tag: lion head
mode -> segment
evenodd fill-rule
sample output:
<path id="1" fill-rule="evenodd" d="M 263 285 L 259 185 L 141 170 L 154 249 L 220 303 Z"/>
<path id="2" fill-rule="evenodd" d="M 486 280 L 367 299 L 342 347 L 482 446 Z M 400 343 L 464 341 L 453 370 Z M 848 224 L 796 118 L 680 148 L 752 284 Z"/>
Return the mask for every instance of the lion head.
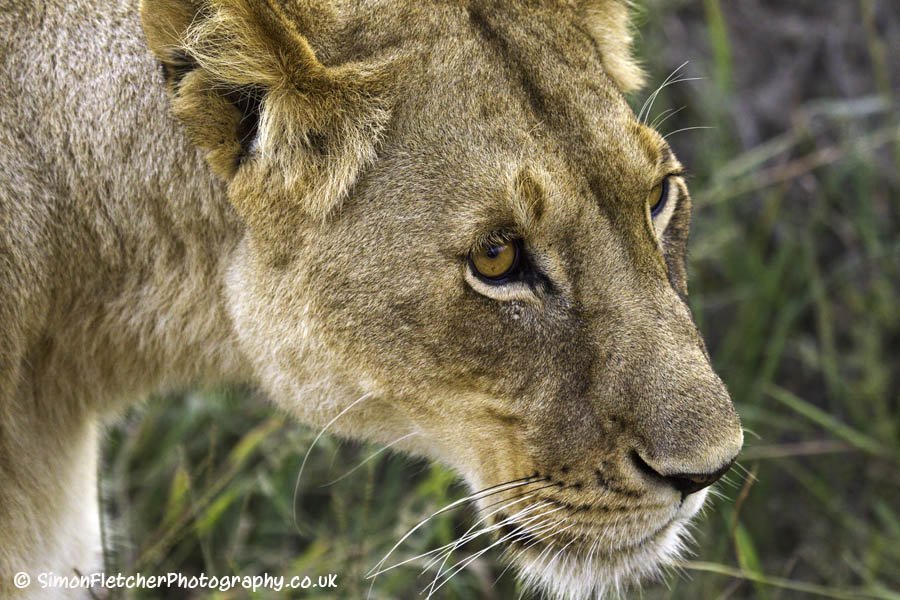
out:
<path id="1" fill-rule="evenodd" d="M 652 572 L 677 553 L 685 525 L 705 501 L 706 488 L 728 469 L 742 445 L 742 429 L 725 387 L 714 372 L 686 302 L 685 249 L 692 206 L 680 165 L 662 136 L 638 120 L 622 95 L 639 86 L 642 76 L 630 55 L 627 6 L 616 0 L 435 1 L 143 0 L 143 20 L 150 46 L 164 66 L 175 114 L 216 173 L 227 182 L 228 198 L 247 229 L 229 278 L 231 313 L 237 333 L 261 384 L 275 401 L 306 422 L 322 425 L 346 410 L 332 428 L 348 436 L 385 442 L 404 436 L 403 449 L 453 466 L 475 491 L 490 529 L 499 535 L 525 578 L 562 598 L 585 598 Z"/>

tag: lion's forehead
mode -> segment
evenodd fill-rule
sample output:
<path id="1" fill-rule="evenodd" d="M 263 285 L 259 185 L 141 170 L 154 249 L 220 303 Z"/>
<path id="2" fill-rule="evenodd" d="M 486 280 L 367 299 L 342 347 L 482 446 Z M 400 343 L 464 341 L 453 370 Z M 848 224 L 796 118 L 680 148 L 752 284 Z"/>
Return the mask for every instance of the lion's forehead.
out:
<path id="1" fill-rule="evenodd" d="M 405 53 L 410 57 L 404 64 L 402 99 L 398 99 L 394 123 L 400 135 L 411 133 L 426 139 L 431 148 L 441 148 L 444 155 L 476 155 L 479 145 L 496 156 L 505 148 L 512 156 L 536 155 L 546 161 L 548 153 L 600 190 L 645 185 L 645 174 L 653 165 L 661 143 L 644 132 L 618 88 L 604 69 L 603 52 L 569 4 L 556 2 L 504 2 L 481 8 L 480 3 L 453 2 L 409 9 L 416 15 L 401 18 L 397 3 L 367 4 L 365 20 L 371 21 L 373 10 L 393 27 L 352 29 L 353 45 L 368 46 L 368 51 Z M 357 46 L 353 53 L 361 54 L 367 51 Z"/>

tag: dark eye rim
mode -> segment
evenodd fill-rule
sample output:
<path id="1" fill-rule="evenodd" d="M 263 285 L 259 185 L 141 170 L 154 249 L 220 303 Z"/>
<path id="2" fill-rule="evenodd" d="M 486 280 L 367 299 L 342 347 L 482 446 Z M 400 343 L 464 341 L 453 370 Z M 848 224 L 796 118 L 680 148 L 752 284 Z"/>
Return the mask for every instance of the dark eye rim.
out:
<path id="1" fill-rule="evenodd" d="M 467 260 L 469 268 L 473 275 L 483 282 L 490 285 L 503 285 L 510 282 L 520 271 L 522 266 L 523 250 L 522 239 L 512 239 L 497 243 L 491 245 L 511 244 L 515 252 L 513 263 L 505 272 L 496 277 L 490 277 L 483 274 L 478 270 L 474 262 L 472 254 L 476 251 L 470 253 Z"/>
<path id="2" fill-rule="evenodd" d="M 660 196 L 656 203 L 650 207 L 650 213 L 652 218 L 655 218 L 662 212 L 666 205 L 668 200 L 670 189 L 670 176 L 666 176 L 661 182 L 660 186 L 661 190 Z"/>

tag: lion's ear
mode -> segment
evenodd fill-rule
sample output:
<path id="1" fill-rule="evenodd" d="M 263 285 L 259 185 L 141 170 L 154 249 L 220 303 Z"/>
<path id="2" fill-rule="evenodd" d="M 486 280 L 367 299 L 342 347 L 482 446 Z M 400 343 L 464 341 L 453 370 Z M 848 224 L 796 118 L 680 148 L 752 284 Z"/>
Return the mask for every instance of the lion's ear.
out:
<path id="1" fill-rule="evenodd" d="M 630 93 L 638 90 L 644 85 L 645 73 L 632 54 L 632 45 L 634 32 L 630 19 L 630 0 L 580 0 L 581 7 L 586 28 L 597 44 L 601 54 L 604 67 L 606 72 L 623 93 Z"/>
<path id="2" fill-rule="evenodd" d="M 325 218 L 339 205 L 365 164 L 374 157 L 375 147 L 389 116 L 386 100 L 388 79 L 385 65 L 356 63 L 327 67 L 321 63 L 305 37 L 271 0 L 142 0 L 141 15 L 149 46 L 161 61 L 169 83 L 174 113 L 184 124 L 193 142 L 206 151 L 207 160 L 217 174 L 230 182 L 245 174 L 265 184 L 268 193 L 293 198 L 297 209 L 316 218 Z M 234 197 L 239 212 L 259 212 L 259 206 L 239 206 L 244 200 Z"/>

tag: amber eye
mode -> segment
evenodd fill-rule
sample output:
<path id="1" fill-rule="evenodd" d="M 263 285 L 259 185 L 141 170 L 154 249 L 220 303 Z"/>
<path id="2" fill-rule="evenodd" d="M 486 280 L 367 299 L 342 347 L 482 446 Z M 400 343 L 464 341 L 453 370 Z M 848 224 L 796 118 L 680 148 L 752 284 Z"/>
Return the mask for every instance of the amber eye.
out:
<path id="1" fill-rule="evenodd" d="M 473 269 L 480 277 L 493 283 L 501 282 L 514 273 L 518 267 L 520 255 L 519 242 L 515 241 L 491 244 L 470 254 L 470 262 Z"/>
<path id="2" fill-rule="evenodd" d="M 649 198 L 651 217 L 655 218 L 665 208 L 669 194 L 669 178 L 666 177 L 652 189 Z"/>

